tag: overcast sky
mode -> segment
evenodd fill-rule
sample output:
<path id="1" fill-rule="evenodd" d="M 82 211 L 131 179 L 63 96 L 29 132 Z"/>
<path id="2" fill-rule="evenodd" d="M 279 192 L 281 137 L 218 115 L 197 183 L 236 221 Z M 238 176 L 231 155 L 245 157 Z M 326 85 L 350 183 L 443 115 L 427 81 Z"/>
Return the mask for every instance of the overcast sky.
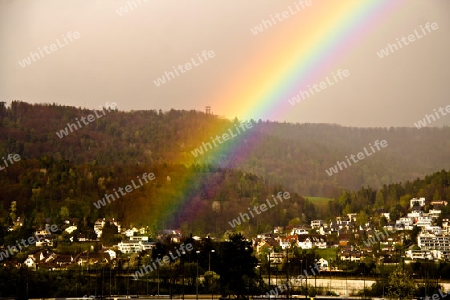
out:
<path id="1" fill-rule="evenodd" d="M 311 25 L 311 18 L 319 25 L 329 23 L 330 13 L 323 8 L 332 1 L 312 0 L 311 6 L 256 35 L 250 31 L 263 20 L 296 5 L 297 0 L 134 0 L 136 7 L 121 15 L 117 11 L 134 1 L 121 0 L 0 0 L 0 101 L 20 100 L 32 103 L 55 103 L 93 109 L 108 101 L 117 103 L 119 110 L 170 109 L 204 110 L 205 105 L 211 105 L 214 113 L 229 118 L 239 117 L 305 123 L 335 123 L 347 126 L 378 127 L 402 126 L 413 127 L 415 122 L 437 109 L 450 105 L 450 0 L 409 0 L 386 14 L 375 16 L 374 26 L 367 30 L 364 36 L 353 40 L 345 53 L 334 58 L 332 51 L 327 57 L 327 68 L 320 74 L 311 74 L 307 82 L 318 84 L 338 69 L 349 70 L 350 76 L 303 101 L 292 106 L 283 98 L 273 100 L 273 109 L 284 113 L 264 115 L 257 106 L 244 109 L 246 99 L 226 99 L 222 94 L 228 90 L 236 90 L 253 83 L 252 77 L 271 72 L 271 62 L 282 61 L 282 57 L 270 56 L 266 48 L 274 42 L 280 47 L 289 47 L 294 39 L 302 38 L 287 34 Z M 439 28 L 383 58 L 378 57 L 376 53 L 397 39 L 412 34 L 428 22 L 436 22 Z M 153 81 L 179 64 L 186 65 L 192 58 L 198 65 L 158 87 Z M 200 64 L 197 57 L 204 50 L 213 51 L 215 56 Z M 258 55 L 266 55 L 267 67 L 263 64 L 249 70 Z M 450 125 L 450 114 L 429 125 L 430 126 Z M 39 48 L 45 54 L 39 59 L 31 60 L 30 52 L 38 52 Z M 23 67 L 19 64 L 28 57 L 30 64 Z M 249 93 L 266 87 L 248 88 Z M 70 42 L 67 34 L 77 32 Z M 307 89 L 299 81 L 298 90 Z M 43 51 L 45 45 L 49 54 Z"/>

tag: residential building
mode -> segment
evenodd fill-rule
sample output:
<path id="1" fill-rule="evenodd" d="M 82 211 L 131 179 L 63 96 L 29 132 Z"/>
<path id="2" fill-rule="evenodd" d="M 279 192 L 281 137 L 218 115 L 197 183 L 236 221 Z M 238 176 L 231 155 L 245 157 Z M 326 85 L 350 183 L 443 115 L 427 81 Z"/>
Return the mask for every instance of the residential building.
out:
<path id="1" fill-rule="evenodd" d="M 322 225 L 323 227 L 324 221 L 322 220 L 315 220 L 311 221 L 311 228 L 313 229 L 317 229 L 321 227 Z"/>
<path id="2" fill-rule="evenodd" d="M 421 249 L 422 250 L 433 250 L 450 251 L 450 236 L 446 236 L 430 234 L 420 234 L 418 237 L 418 245 Z"/>
<path id="3" fill-rule="evenodd" d="M 414 198 L 410 200 L 410 208 L 413 208 L 415 206 L 421 206 L 421 207 L 425 206 L 426 202 L 425 204 L 425 198 L 422 197 L 418 199 L 416 198 Z"/>

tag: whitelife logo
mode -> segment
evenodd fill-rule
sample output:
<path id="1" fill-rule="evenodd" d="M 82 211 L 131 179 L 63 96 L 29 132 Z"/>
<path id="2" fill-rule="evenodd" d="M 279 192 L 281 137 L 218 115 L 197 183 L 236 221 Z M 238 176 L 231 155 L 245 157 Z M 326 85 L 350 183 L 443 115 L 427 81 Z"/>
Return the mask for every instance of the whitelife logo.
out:
<path id="1" fill-rule="evenodd" d="M 0 252 L 0 261 L 7 258 L 8 258 L 10 254 L 12 256 L 16 252 L 22 251 L 22 249 L 21 245 L 26 248 L 33 244 L 34 244 L 41 241 L 40 237 L 35 235 L 35 237 L 30 237 L 26 240 L 22 239 L 19 243 L 16 239 L 16 246 L 10 246 L 6 247 L 9 249 Z M 47 225 L 46 230 L 49 234 L 58 232 L 58 229 L 57 225 L 53 224 L 52 226 L 48 226 Z"/>
<path id="2" fill-rule="evenodd" d="M 428 22 L 424 25 L 427 30 L 426 32 L 425 30 L 421 25 L 420 27 L 422 31 L 423 35 L 421 35 L 416 31 L 418 30 L 414 30 L 414 34 L 411 34 L 406 37 L 402 36 L 400 40 L 396 38 L 397 43 L 400 48 L 403 48 L 402 43 L 399 41 L 401 40 L 405 46 L 415 41 L 422 38 L 423 37 L 427 35 L 427 31 L 428 31 L 429 34 L 431 31 L 431 29 L 436 30 L 439 28 L 437 23 L 435 22 L 432 23 Z M 387 47 L 376 53 L 377 54 L 379 58 L 384 58 L 384 57 L 389 55 L 389 54 L 399 50 L 399 49 L 395 43 L 394 44 L 388 43 Z"/>
<path id="3" fill-rule="evenodd" d="M 130 193 L 140 187 L 143 186 L 143 183 L 140 177 L 141 176 L 137 176 L 138 182 L 139 180 L 140 185 L 136 185 L 134 181 L 135 180 L 131 180 L 132 185 L 128 185 L 124 187 L 126 188 L 119 187 L 118 190 L 122 196 L 124 196 L 128 193 Z M 108 205 L 111 201 L 115 201 L 116 199 L 113 194 L 105 194 L 103 198 L 102 199 L 97 201 L 97 203 L 93 203 L 96 208 L 99 209 L 103 206 L 106 206 L 106 201 L 108 201 Z M 145 182 L 146 183 L 155 179 L 155 177 L 154 173 L 149 173 L 151 174 L 143 173 L 142 178 Z M 120 196 L 116 190 L 117 189 L 113 189 L 114 193 L 119 200 Z M 124 190 L 125 188 L 125 192 L 124 194 Z"/>
<path id="4" fill-rule="evenodd" d="M 221 144 L 226 141 L 237 136 L 237 135 L 241 133 L 240 129 L 236 124 L 235 126 L 237 133 L 238 134 L 233 134 L 232 128 L 227 131 L 230 133 L 231 137 L 227 133 L 223 133 L 222 136 L 217 135 L 216 136 L 215 138 L 211 137 L 211 139 L 214 145 L 214 147 L 217 147 L 216 141 Z M 199 155 L 204 153 L 203 148 L 206 152 L 213 149 L 212 145 L 208 142 L 207 143 L 203 142 L 201 147 L 199 147 L 190 152 L 196 157 Z M 248 129 L 252 128 L 252 123 L 250 122 L 241 122 L 240 126 L 244 133 L 245 132 L 247 128 Z M 223 138 L 223 142 L 221 139 L 221 136 Z M 210 149 L 207 148 L 208 145 Z"/>
<path id="5" fill-rule="evenodd" d="M 14 162 L 16 162 L 20 161 L 21 158 L 19 154 L 8 154 L 7 158 L 5 160 L 5 157 L 2 157 L 3 161 L 4 168 L 2 165 L 2 163 L 0 163 L 0 171 L 5 169 L 10 166 L 14 164 Z M 8 163 L 9 160 L 9 165 Z"/>
<path id="6" fill-rule="evenodd" d="M 199 66 L 205 62 L 202 60 L 202 56 L 206 63 L 207 60 L 208 62 L 208 58 L 212 58 L 216 57 L 214 51 L 210 50 L 207 53 L 207 50 L 204 50 L 201 55 L 201 57 L 197 52 L 197 58 L 199 63 L 195 63 L 198 61 L 193 58 L 191 58 L 192 65 L 189 61 L 183 65 L 179 64 L 178 67 L 173 66 L 173 71 L 174 69 L 175 74 L 171 71 L 167 72 L 167 70 L 162 77 L 160 77 L 153 81 L 157 87 L 160 87 L 161 85 L 166 83 L 166 77 L 168 82 L 169 81 L 173 79 L 174 79 L 179 76 L 178 69 L 181 73 L 185 73 L 190 70 L 191 70 L 193 66 L 195 67 Z"/>
<path id="7" fill-rule="evenodd" d="M 187 242 L 186 246 L 183 242 L 179 248 L 179 249 L 175 248 L 175 252 L 178 254 L 174 256 L 172 252 L 170 251 L 169 253 L 170 257 L 167 255 L 162 258 L 163 259 L 158 258 L 156 259 L 156 264 L 157 262 L 160 268 L 166 264 L 168 264 L 172 261 L 177 261 L 175 260 L 181 257 L 181 255 L 188 253 L 185 251 L 191 251 L 194 249 L 192 244 Z M 158 267 L 155 263 L 155 261 L 152 260 L 150 264 L 144 266 L 139 270 L 134 273 L 136 274 L 132 274 L 132 275 L 135 281 L 136 280 L 140 277 L 141 277 L 148 273 L 158 269 Z M 180 252 L 179 250 L 181 250 L 181 254 Z"/>
<path id="8" fill-rule="evenodd" d="M 94 110 L 94 111 L 96 119 L 93 114 L 88 115 L 87 118 L 83 117 L 80 118 L 84 125 L 89 125 L 89 123 L 93 122 L 98 118 L 100 118 L 106 115 L 105 107 L 109 113 L 110 111 L 111 113 L 111 109 L 115 109 L 118 105 L 114 102 L 110 104 L 107 102 L 104 107 L 100 105 L 102 115 L 97 114 L 97 110 Z M 75 123 L 67 123 L 67 126 L 63 129 L 58 132 L 56 132 L 56 135 L 61 139 L 69 134 L 69 129 L 71 133 L 72 132 L 74 131 L 73 129 L 77 130 L 83 127 L 77 117 L 75 119 L 78 125 L 78 128 Z"/>
<path id="9" fill-rule="evenodd" d="M 303 10 L 312 5 L 312 0 L 299 0 L 298 2 L 294 2 L 295 9 L 294 7 L 294 9 L 290 6 L 288 6 L 288 10 L 283 11 L 281 14 L 276 12 L 275 17 L 271 14 L 270 16 L 270 20 L 263 20 L 261 21 L 263 22 L 258 25 L 251 29 L 250 29 L 253 34 L 256 35 L 259 33 L 261 33 L 265 30 L 277 24 L 277 19 L 279 23 L 280 22 L 290 17 L 291 16 L 296 14 Z"/>
<path id="10" fill-rule="evenodd" d="M 333 173 L 337 174 L 339 172 L 338 168 L 338 166 L 340 170 L 343 170 L 342 165 L 346 168 L 348 167 L 346 163 L 337 161 L 337 163 L 333 168 L 332 166 L 329 170 L 325 170 L 328 175 L 332 177 Z M 366 157 L 363 152 L 359 152 L 356 156 L 352 154 L 350 156 L 351 160 L 355 163 L 359 162 L 359 161 L 364 159 Z M 381 151 L 380 144 L 382 148 L 384 148 L 388 146 L 388 144 L 386 140 L 382 140 L 382 141 L 377 140 L 374 142 L 374 146 L 379 150 L 377 151 Z M 372 152 L 368 152 L 365 146 L 363 149 L 367 157 L 372 155 L 377 152 L 376 151 L 373 147 L 371 143 L 369 143 L 370 149 L 371 147 Z M 349 166 L 353 165 L 352 164 L 350 160 L 346 155 L 345 157 Z M 354 158 L 357 157 L 358 159 Z"/>
<path id="11" fill-rule="evenodd" d="M 433 122 L 436 121 L 436 120 L 435 116 L 431 114 L 431 115 L 426 114 L 424 119 L 420 120 L 416 123 L 413 124 L 419 129 L 427 126 L 427 120 L 430 125 L 433 120 Z M 438 110 L 441 114 L 442 116 L 446 116 L 448 112 L 449 114 L 450 112 L 450 105 L 447 105 L 445 108 L 446 113 L 445 111 L 444 113 L 444 108 L 440 107 Z M 435 108 L 434 111 L 434 112 L 438 120 L 440 117 Z"/>
<path id="12" fill-rule="evenodd" d="M 137 0 L 135 1 L 127 1 L 127 5 L 123 6 L 116 10 L 117 14 L 120 16 L 122 16 L 135 8 L 137 8 L 142 5 L 141 0 Z M 142 0 L 143 2 L 147 2 L 150 0 Z M 135 2 L 137 1 L 137 3 Z M 133 7 L 134 4 L 134 8 Z"/>
<path id="13" fill-rule="evenodd" d="M 336 76 L 332 71 L 332 76 L 334 80 L 335 81 L 330 81 L 329 77 L 327 75 L 326 79 L 326 83 L 325 81 L 323 81 L 318 84 L 313 84 L 312 89 L 310 85 L 308 85 L 309 92 L 300 90 L 298 94 L 290 99 L 288 99 L 288 102 L 293 106 L 297 103 L 299 103 L 307 97 L 308 98 L 314 95 L 314 91 L 319 92 L 322 90 L 326 89 L 327 87 L 331 86 L 349 76 L 351 75 L 347 69 L 343 70 L 343 72 L 340 68 L 337 72 Z M 337 78 L 338 76 L 339 80 Z M 302 99 L 299 98 L 301 97 Z"/>
<path id="14" fill-rule="evenodd" d="M 272 208 L 276 206 L 278 204 L 277 200 L 273 194 L 272 197 L 275 204 L 272 205 L 268 198 L 266 201 L 267 205 L 263 203 L 259 205 L 260 212 L 259 210 L 258 212 L 258 206 L 255 205 L 253 208 L 248 208 L 250 215 L 251 215 L 253 219 L 255 216 L 252 211 L 252 210 L 258 215 L 262 213 L 263 212 L 267 211 L 268 208 Z M 232 228 L 234 228 L 242 223 L 247 222 L 245 221 L 250 221 L 250 216 L 246 213 L 240 213 L 240 214 L 237 219 L 234 219 L 230 222 L 228 222 Z M 290 196 L 289 192 L 278 192 L 277 197 L 282 203 L 284 198 L 285 200 L 290 198 Z"/>
<path id="15" fill-rule="evenodd" d="M 39 60 L 44 57 L 44 56 L 43 49 L 44 50 L 47 55 L 52 53 L 65 46 L 69 44 L 69 41 L 72 42 L 75 40 L 80 38 L 80 33 L 77 31 L 73 32 L 73 34 L 70 30 L 66 35 L 62 34 L 64 42 L 65 43 L 61 43 L 59 39 L 60 38 L 56 39 L 56 44 L 54 43 L 49 46 L 44 46 L 42 50 L 39 46 L 38 51 L 40 53 L 34 52 L 36 53 L 30 52 L 30 55 L 21 61 L 18 62 L 20 66 L 24 68 L 32 63 L 32 59 L 34 63 L 37 60 Z"/>

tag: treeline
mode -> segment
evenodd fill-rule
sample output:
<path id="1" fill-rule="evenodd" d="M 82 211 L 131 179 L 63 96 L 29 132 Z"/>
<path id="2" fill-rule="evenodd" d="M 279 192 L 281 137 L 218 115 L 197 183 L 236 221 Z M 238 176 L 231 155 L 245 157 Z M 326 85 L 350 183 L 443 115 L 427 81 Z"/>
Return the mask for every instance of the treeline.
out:
<path id="1" fill-rule="evenodd" d="M 267 198 L 272 199 L 271 195 L 288 190 L 280 186 L 268 183 L 258 176 L 240 171 L 205 165 L 193 165 L 189 167 L 177 164 L 100 165 L 96 163 L 84 164 L 75 164 L 70 161 L 44 156 L 39 159 L 23 159 L 0 173 L 0 186 L 5 187 L 0 194 L 0 220 L 3 225 L 3 233 L 19 216 L 28 228 L 48 222 L 60 225 L 66 218 L 79 218 L 79 228 L 86 228 L 84 234 L 92 233 L 93 222 L 98 218 L 114 218 L 119 220 L 126 226 L 149 226 L 150 231 L 167 228 L 181 228 L 185 233 L 204 234 L 210 233 L 220 236 L 227 230 L 233 230 L 229 222 L 238 217 L 240 213 L 248 213 L 248 208 L 265 203 Z M 290 192 L 291 197 L 260 215 L 237 227 L 240 231 L 250 234 L 271 230 L 274 226 L 288 223 L 292 218 L 301 217 L 306 223 L 315 217 L 315 207 L 307 200 L 295 193 Z M 121 188 L 131 184 L 132 180 L 139 185 L 137 178 L 145 173 L 154 173 L 155 179 L 146 183 L 142 180 L 142 185 L 123 196 L 117 197 L 98 210 L 94 204 L 107 195 L 113 195 Z"/>
<path id="2" fill-rule="evenodd" d="M 275 184 L 280 184 L 303 195 L 333 197 L 338 197 L 342 188 L 355 190 L 363 186 L 378 188 L 390 183 L 415 179 L 450 166 L 450 128 L 353 128 L 322 124 L 297 124 L 252 120 L 252 128 L 197 157 L 190 152 L 205 143 L 211 141 L 211 137 L 225 133 L 239 124 L 239 120 L 228 120 L 193 110 L 189 111 L 172 110 L 164 112 L 155 110 L 123 112 L 114 110 L 61 138 L 56 133 L 67 128 L 67 124 L 76 124 L 76 120 L 94 113 L 90 110 L 53 104 L 37 105 L 14 101 L 9 108 L 0 102 L 0 154 L 17 153 L 26 159 L 50 156 L 78 165 L 92 163 L 105 166 L 117 165 L 180 164 L 187 166 L 194 164 L 211 165 L 251 172 Z M 347 156 L 360 152 L 376 140 L 386 140 L 389 146 L 331 177 L 325 171 Z"/>
<path id="3" fill-rule="evenodd" d="M 376 211 L 380 211 L 389 212 L 391 219 L 395 220 L 407 213 L 410 208 L 410 200 L 415 197 L 417 198 L 424 197 L 428 202 L 442 200 L 450 202 L 450 171 L 443 170 L 426 176 L 422 179 L 417 178 L 416 180 L 408 181 L 401 183 L 395 183 L 387 185 L 383 185 L 381 189 L 373 189 L 369 187 L 364 187 L 356 191 L 344 190 L 336 200 L 329 202 L 329 208 L 327 216 L 322 217 L 330 217 L 342 214 L 353 213 L 359 212 L 360 220 L 363 223 L 367 216 L 374 216 Z M 444 218 L 450 218 L 450 205 L 442 208 L 442 213 L 439 222 Z M 431 208 L 428 203 L 425 207 L 425 212 Z"/>

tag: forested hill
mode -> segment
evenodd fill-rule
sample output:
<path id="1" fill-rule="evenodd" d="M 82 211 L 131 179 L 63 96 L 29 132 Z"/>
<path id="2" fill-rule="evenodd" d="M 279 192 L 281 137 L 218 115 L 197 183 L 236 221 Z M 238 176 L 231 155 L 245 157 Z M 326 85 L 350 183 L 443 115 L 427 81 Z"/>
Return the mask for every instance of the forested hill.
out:
<path id="1" fill-rule="evenodd" d="M 90 110 L 56 105 L 34 105 L 15 101 L 7 108 L 0 104 L 0 152 L 2 156 L 11 153 L 18 153 L 23 159 L 40 158 L 44 156 L 67 160 L 72 164 L 124 165 L 179 164 L 186 165 L 209 163 L 215 165 L 219 158 L 223 167 L 241 169 L 261 176 L 273 184 L 281 184 L 290 190 L 303 195 L 337 197 L 340 187 L 355 190 L 367 185 L 377 188 L 384 184 L 414 179 L 450 167 L 450 128 L 349 128 L 336 125 L 314 124 L 296 124 L 267 122 L 252 119 L 253 126 L 241 137 L 226 142 L 213 150 L 194 158 L 191 152 L 205 142 L 211 141 L 210 137 L 227 132 L 239 120 L 228 120 L 196 111 L 183 111 L 173 110 L 166 112 L 153 110 L 147 111 L 122 112 L 117 110 L 111 111 L 61 138 L 56 133 L 65 128 L 68 124 L 94 113 Z M 332 176 L 324 171 L 336 165 L 336 161 L 345 161 L 345 157 L 362 152 L 364 147 L 369 148 L 369 143 L 374 144 L 375 140 L 387 140 L 388 146 Z M 235 147 L 236 151 L 221 151 L 226 147 Z"/>

